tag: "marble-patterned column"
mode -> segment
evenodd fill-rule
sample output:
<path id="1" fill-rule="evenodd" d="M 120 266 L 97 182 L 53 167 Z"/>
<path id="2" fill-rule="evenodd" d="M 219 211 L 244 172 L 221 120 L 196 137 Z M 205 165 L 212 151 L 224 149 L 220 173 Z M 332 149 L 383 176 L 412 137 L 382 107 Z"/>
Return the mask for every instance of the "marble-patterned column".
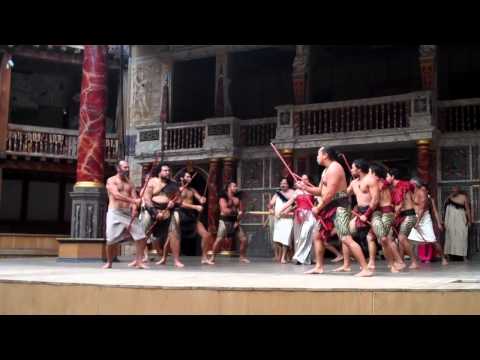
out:
<path id="1" fill-rule="evenodd" d="M 1 59 L 0 64 L 0 156 L 5 156 L 8 134 L 8 126 L 10 110 L 11 84 L 11 69 L 8 63 L 12 57 L 10 53 L 5 53 Z"/>
<path id="2" fill-rule="evenodd" d="M 100 261 L 105 258 L 105 226 L 107 202 L 104 180 L 105 140 L 105 126 L 107 99 L 107 77 L 108 73 L 106 45 L 85 45 L 84 50 L 83 73 L 81 88 L 79 134 L 77 156 L 77 182 L 71 195 L 72 205 L 71 239 L 60 240 L 59 261 Z"/>
<path id="3" fill-rule="evenodd" d="M 217 231 L 217 227 L 219 218 L 219 206 L 218 189 L 219 165 L 219 159 L 211 159 L 209 165 L 209 181 L 207 185 L 208 187 L 208 230 L 212 235 L 216 235 Z"/>
<path id="4" fill-rule="evenodd" d="M 223 161 L 223 186 L 226 186 L 229 182 L 233 181 L 237 181 L 236 176 L 236 160 L 233 158 L 225 158 Z"/>
<path id="5" fill-rule="evenodd" d="M 424 181 L 429 182 L 432 180 L 430 173 L 431 169 L 431 153 L 430 149 L 431 145 L 431 140 L 421 140 L 417 142 L 417 169 L 418 177 Z"/>
<path id="6" fill-rule="evenodd" d="M 229 68 L 230 62 L 230 55 L 226 49 L 220 49 L 216 56 L 216 71 L 215 94 L 215 117 L 222 117 L 231 116 L 231 107 L 229 93 L 229 89 L 231 81 Z"/>
<path id="7" fill-rule="evenodd" d="M 94 46 L 90 45 L 85 45 L 84 54 L 83 73 L 81 89 L 80 106 L 79 137 L 77 159 L 77 186 L 81 186 L 82 183 L 99 185 L 104 183 L 105 133 L 105 125 L 107 101 L 107 77 L 108 73 L 107 62 L 107 46 L 98 45 Z"/>

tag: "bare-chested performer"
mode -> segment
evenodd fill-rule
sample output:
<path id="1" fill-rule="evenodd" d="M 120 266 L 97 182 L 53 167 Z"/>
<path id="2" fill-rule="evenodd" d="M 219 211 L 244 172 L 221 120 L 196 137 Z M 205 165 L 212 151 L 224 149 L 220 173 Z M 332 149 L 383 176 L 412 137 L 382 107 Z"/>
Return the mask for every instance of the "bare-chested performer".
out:
<path id="1" fill-rule="evenodd" d="M 442 258 L 442 265 L 447 266 L 448 262 L 445 256 L 442 248 L 437 239 L 434 231 L 432 218 L 430 209 L 432 208 L 426 182 L 421 181 L 420 179 L 415 178 L 411 180 L 415 187 L 415 191 L 413 197 L 415 210 L 417 215 L 417 220 L 414 227 L 409 235 L 408 240 L 420 243 L 431 243 L 441 256 Z M 437 217 L 437 223 L 441 224 L 438 215 L 434 213 Z"/>
<path id="2" fill-rule="evenodd" d="M 134 185 L 129 178 L 129 164 L 125 161 L 120 161 L 117 165 L 117 175 L 108 179 L 106 187 L 109 199 L 109 205 L 106 222 L 106 235 L 107 245 L 106 249 L 107 257 L 107 263 L 103 269 L 112 269 L 113 253 L 115 246 L 131 237 L 136 242 L 136 260 L 129 266 L 141 269 L 149 268 L 143 263 L 143 255 L 146 244 L 145 237 L 145 233 L 138 218 L 141 199 L 139 198 Z"/>
<path id="3" fill-rule="evenodd" d="M 168 242 L 172 249 L 174 256 L 174 265 L 178 268 L 183 268 L 184 266 L 180 261 L 180 237 L 179 218 L 178 214 L 174 209 L 179 199 L 178 193 L 179 191 L 178 185 L 170 179 L 170 167 L 166 165 L 159 165 L 157 169 L 153 172 L 154 177 L 151 178 L 146 188 L 144 199 L 145 207 L 154 223 L 152 231 L 153 239 L 152 238 L 153 245 L 159 255 L 163 253 L 163 259 L 156 265 L 164 265 L 166 261 L 166 253 L 167 249 L 162 250 L 162 246 Z"/>
<path id="4" fill-rule="evenodd" d="M 200 214 L 203 212 L 207 199 L 199 194 L 196 190 L 191 187 L 191 183 L 193 179 L 192 174 L 185 172 L 182 178 L 181 197 L 182 204 L 179 210 L 180 216 L 180 221 L 182 232 L 182 236 L 190 238 L 196 237 L 196 234 L 200 235 L 202 242 L 201 241 L 202 249 L 202 257 L 201 264 L 204 265 L 215 265 L 208 257 L 208 253 L 213 245 L 213 239 L 211 234 L 207 231 L 205 227 L 199 219 Z M 194 199 L 196 199 L 201 205 L 194 205 Z"/>
<path id="5" fill-rule="evenodd" d="M 360 242 L 367 240 L 367 236 L 371 229 L 372 216 L 377 209 L 379 203 L 380 193 L 377 178 L 371 174 L 369 163 L 362 159 L 353 161 L 351 172 L 354 178 L 347 190 L 348 195 L 355 194 L 358 206 L 358 213 L 361 217 L 355 216 L 350 223 L 350 231 L 352 235 L 357 237 Z M 375 261 L 377 250 L 375 241 L 368 241 L 369 258 L 368 269 L 374 271 L 376 266 Z M 350 259 L 350 254 L 347 247 L 343 244 L 344 254 L 344 266 L 336 270 L 339 272 L 351 272 Z"/>
<path id="6" fill-rule="evenodd" d="M 394 224 L 400 245 L 411 259 L 411 264 L 410 269 L 414 270 L 419 268 L 414 252 L 408 238 L 417 221 L 413 198 L 414 186 L 408 181 L 399 180 L 400 178 L 400 172 L 396 169 L 389 169 L 387 177 L 387 181 L 392 187 L 392 200 L 395 207 L 395 220 Z"/>
<path id="7" fill-rule="evenodd" d="M 215 263 L 215 257 L 223 241 L 226 237 L 231 238 L 237 237 L 237 238 L 240 243 L 240 262 L 245 263 L 250 263 L 246 256 L 248 241 L 246 236 L 240 224 L 241 219 L 243 215 L 243 204 L 237 194 L 238 190 L 236 182 L 232 182 L 227 185 L 225 193 L 221 195 L 219 202 L 220 210 L 220 219 L 217 238 L 213 247 L 213 255 L 211 259 Z"/>
<path id="8" fill-rule="evenodd" d="M 392 226 L 395 219 L 395 211 L 392 200 L 390 186 L 386 180 L 387 172 L 384 167 L 373 163 L 370 168 L 371 174 L 376 177 L 379 182 L 380 197 L 378 210 L 372 215 L 372 231 L 369 235 L 369 241 L 373 241 L 377 240 L 382 246 L 385 257 L 388 263 L 388 266 L 392 273 L 397 273 L 404 269 L 406 266 L 403 260 L 400 256 L 398 249 L 391 236 L 389 236 L 392 230 Z"/>
<path id="9" fill-rule="evenodd" d="M 348 186 L 345 171 L 338 161 L 338 157 L 336 151 L 332 148 L 321 148 L 318 153 L 318 165 L 326 167 L 321 182 L 320 187 L 317 188 L 305 185 L 301 182 L 296 183 L 298 187 L 314 195 L 320 197 L 319 206 L 314 209 L 321 219 L 320 226 L 320 236 L 314 236 L 315 245 L 316 267 L 306 274 L 322 274 L 324 271 L 324 263 L 325 243 L 328 239 L 332 230 L 332 224 L 334 224 L 336 229 L 337 234 L 343 243 L 347 246 L 359 263 L 363 270 L 355 276 L 364 277 L 368 277 L 374 275 L 369 269 L 361 248 L 353 239 L 350 232 L 349 225 L 351 219 L 350 208 L 350 201 L 347 192 Z"/>

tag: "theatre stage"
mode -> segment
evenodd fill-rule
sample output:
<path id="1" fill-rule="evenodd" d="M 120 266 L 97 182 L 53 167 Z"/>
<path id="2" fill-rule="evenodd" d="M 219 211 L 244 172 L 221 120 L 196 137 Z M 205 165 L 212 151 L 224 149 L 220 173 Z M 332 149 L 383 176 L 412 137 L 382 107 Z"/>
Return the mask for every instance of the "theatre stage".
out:
<path id="1" fill-rule="evenodd" d="M 0 259 L 0 314 L 57 314 L 116 315 L 121 314 L 226 315 L 401 315 L 480 314 L 480 261 L 475 261 L 467 264 L 454 262 L 445 269 L 438 263 L 423 265 L 420 271 L 403 273 L 398 275 L 388 274 L 385 262 L 380 262 L 377 276 L 372 278 L 356 278 L 350 275 L 329 273 L 318 276 L 309 276 L 302 274 L 308 267 L 274 264 L 267 259 L 252 259 L 252 265 L 240 265 L 237 258 L 220 258 L 216 267 L 199 266 L 199 258 L 184 258 L 187 268 L 176 271 L 171 265 L 167 267 L 154 267 L 150 270 L 134 270 L 126 268 L 128 259 L 124 259 L 110 271 L 102 270 L 99 263 L 58 263 L 55 258 L 25 259 Z M 334 270 L 334 265 L 328 264 L 327 271 Z"/>

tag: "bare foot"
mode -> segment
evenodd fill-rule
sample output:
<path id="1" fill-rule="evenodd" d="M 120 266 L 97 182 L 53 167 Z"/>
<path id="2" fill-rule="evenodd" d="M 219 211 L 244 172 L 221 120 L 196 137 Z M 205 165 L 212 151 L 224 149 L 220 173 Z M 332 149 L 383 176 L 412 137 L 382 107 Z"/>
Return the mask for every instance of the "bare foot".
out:
<path id="1" fill-rule="evenodd" d="M 408 266 L 404 263 L 395 263 L 394 266 L 395 266 L 397 270 L 401 271 L 405 269 Z"/>
<path id="2" fill-rule="evenodd" d="M 370 263 L 371 264 L 368 264 L 367 268 L 369 269 L 367 270 L 375 271 L 376 269 L 376 268 L 375 264 Z"/>
<path id="3" fill-rule="evenodd" d="M 446 258 L 443 258 L 442 261 L 442 266 L 448 266 L 449 264 Z"/>
<path id="4" fill-rule="evenodd" d="M 203 259 L 201 263 L 203 265 L 209 265 L 211 266 L 216 264 L 212 261 L 208 259 Z"/>
<path id="5" fill-rule="evenodd" d="M 354 276 L 357 277 L 371 277 L 373 276 L 373 272 L 368 270 L 364 270 Z"/>
<path id="6" fill-rule="evenodd" d="M 344 259 L 345 258 L 341 255 L 331 261 L 331 263 L 336 264 L 342 262 Z"/>
<path id="7" fill-rule="evenodd" d="M 315 268 L 311 270 L 304 273 L 304 274 L 309 275 L 315 275 L 322 274 L 324 273 L 324 269 L 322 268 L 315 267 Z"/>
<path id="8" fill-rule="evenodd" d="M 180 269 L 185 267 L 185 265 L 180 262 L 181 261 L 176 260 L 175 259 L 174 264 L 175 267 Z"/>
<path id="9" fill-rule="evenodd" d="M 128 264 L 128 267 L 131 268 L 137 267 L 137 262 L 136 260 Z"/>
<path id="10" fill-rule="evenodd" d="M 167 260 L 164 256 L 160 261 L 156 263 L 156 265 L 161 266 L 166 265 Z"/>
<path id="11" fill-rule="evenodd" d="M 395 266 L 393 266 L 390 268 L 391 272 L 391 273 L 398 274 L 396 273 L 400 273 L 400 272 Z"/>
<path id="12" fill-rule="evenodd" d="M 411 270 L 418 270 L 420 267 L 419 268 L 418 264 L 414 263 L 413 262 L 409 268 Z"/>
<path id="13" fill-rule="evenodd" d="M 101 268 L 103 269 L 112 269 L 112 263 L 108 263 Z"/>
<path id="14" fill-rule="evenodd" d="M 151 269 L 144 263 L 143 262 L 139 263 L 136 267 L 138 269 L 146 270 Z"/>
<path id="15" fill-rule="evenodd" d="M 352 272 L 352 269 L 348 267 L 343 266 L 339 268 L 338 268 L 332 271 L 335 273 L 345 272 L 347 273 Z"/>
<path id="16" fill-rule="evenodd" d="M 249 264 L 250 264 L 250 261 L 246 258 L 240 258 L 240 263 Z"/>

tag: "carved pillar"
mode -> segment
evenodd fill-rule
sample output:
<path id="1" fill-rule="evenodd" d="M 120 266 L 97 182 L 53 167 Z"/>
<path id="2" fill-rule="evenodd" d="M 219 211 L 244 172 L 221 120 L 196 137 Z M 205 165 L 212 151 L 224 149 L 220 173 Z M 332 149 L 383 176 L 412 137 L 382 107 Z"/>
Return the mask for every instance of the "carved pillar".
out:
<path id="1" fill-rule="evenodd" d="M 208 230 L 212 235 L 216 235 L 218 222 L 219 208 L 218 187 L 219 163 L 219 159 L 211 159 L 209 165 L 209 171 L 208 194 Z"/>
<path id="2" fill-rule="evenodd" d="M 431 169 L 430 164 L 431 166 L 431 153 L 430 148 L 431 144 L 431 140 L 421 140 L 417 142 L 417 167 L 418 177 L 424 181 L 429 182 L 431 181 L 431 177 L 430 173 Z"/>
<path id="3" fill-rule="evenodd" d="M 293 171 L 293 164 L 294 150 L 288 149 L 284 149 L 280 151 L 282 152 L 281 153 L 286 162 Z M 291 176 L 286 168 L 282 165 L 282 177 L 287 178 L 288 178 L 292 181 L 294 181 L 294 180 Z"/>
<path id="4" fill-rule="evenodd" d="M 59 256 L 61 260 L 102 260 L 105 256 L 104 245 L 106 209 L 106 192 L 104 186 L 105 129 L 105 116 L 107 101 L 107 77 L 108 73 L 107 60 L 107 45 L 85 45 L 84 51 L 83 74 L 81 89 L 80 110 L 80 118 L 77 163 L 77 182 L 71 195 L 72 199 L 72 218 L 71 239 L 60 242 Z"/>
<path id="5" fill-rule="evenodd" d="M 222 117 L 231 116 L 231 107 L 229 95 L 229 89 L 231 81 L 230 76 L 229 68 L 230 62 L 230 55 L 226 49 L 222 49 L 217 53 L 216 57 L 216 61 L 215 104 L 215 117 Z"/>
<path id="6" fill-rule="evenodd" d="M 167 123 L 171 121 L 171 92 L 172 79 L 173 61 L 168 61 L 164 63 L 164 72 L 162 94 L 161 110 L 160 121 Z"/>
<path id="7" fill-rule="evenodd" d="M 236 178 L 236 160 L 233 158 L 225 158 L 223 161 L 223 186 L 225 186 L 231 181 L 237 181 Z"/>
<path id="8" fill-rule="evenodd" d="M 420 52 L 420 62 L 422 82 L 422 90 L 431 90 L 433 91 L 436 87 L 436 50 L 437 50 L 435 45 L 421 45 L 419 50 Z"/>
<path id="9" fill-rule="evenodd" d="M 295 105 L 302 105 L 306 103 L 306 99 L 307 67 L 307 62 L 306 45 L 297 45 L 297 51 L 295 59 L 293 65 L 293 83 L 294 91 Z"/>

